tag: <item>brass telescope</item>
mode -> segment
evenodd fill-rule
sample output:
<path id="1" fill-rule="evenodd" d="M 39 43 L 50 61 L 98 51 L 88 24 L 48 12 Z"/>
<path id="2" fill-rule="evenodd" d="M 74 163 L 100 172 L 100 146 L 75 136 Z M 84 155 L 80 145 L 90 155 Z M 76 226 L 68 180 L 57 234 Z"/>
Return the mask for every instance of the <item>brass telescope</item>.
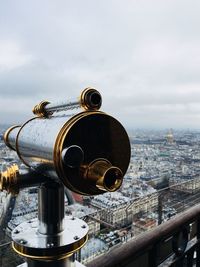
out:
<path id="1" fill-rule="evenodd" d="M 53 103 L 46 101 L 41 102 L 32 109 L 35 116 L 20 126 L 16 125 L 7 130 L 4 135 L 5 144 L 11 149 L 15 151 L 23 163 L 29 168 L 23 174 L 15 164 L 0 174 L 0 190 L 6 190 L 13 194 L 17 194 L 21 188 L 35 185 L 39 186 L 38 218 L 22 224 L 15 228 L 12 234 L 13 242 L 13 248 L 17 253 L 26 258 L 26 263 L 22 266 L 35 267 L 80 267 L 84 265 L 74 261 L 73 254 L 83 246 L 87 240 L 88 225 L 83 221 L 78 219 L 64 216 L 64 186 L 74 192 L 84 195 L 95 195 L 115 191 L 120 188 L 130 160 L 130 142 L 127 134 L 120 122 L 111 116 L 99 110 L 102 103 L 101 95 L 95 88 L 87 87 L 76 100 Z M 68 111 L 82 107 L 83 111 L 69 116 Z"/>
<path id="2" fill-rule="evenodd" d="M 94 195 L 102 193 L 106 191 L 115 191 L 120 187 L 125 173 L 128 167 L 130 156 L 130 145 L 128 136 L 123 126 L 117 120 L 103 112 L 94 110 L 87 110 L 69 118 L 65 116 L 35 117 L 27 121 L 21 126 L 15 126 L 8 129 L 4 135 L 4 140 L 7 146 L 16 151 L 19 157 L 25 165 L 45 175 L 62 181 L 64 185 L 74 192 L 87 195 Z M 101 102 L 101 97 L 99 97 L 99 102 Z"/>

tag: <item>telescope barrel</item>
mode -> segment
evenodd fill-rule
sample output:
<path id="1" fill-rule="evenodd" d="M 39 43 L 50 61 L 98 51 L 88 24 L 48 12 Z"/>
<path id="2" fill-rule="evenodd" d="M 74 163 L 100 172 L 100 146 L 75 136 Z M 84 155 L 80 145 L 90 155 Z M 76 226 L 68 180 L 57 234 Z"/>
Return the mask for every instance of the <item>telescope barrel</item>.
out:
<path id="1" fill-rule="evenodd" d="M 101 106 L 102 102 L 101 94 L 95 89 L 93 88 L 88 87 L 82 92 L 79 98 L 71 101 L 61 101 L 57 103 L 51 103 L 47 101 L 43 101 L 41 102 L 33 108 L 33 113 L 38 116 L 41 117 L 47 117 L 51 115 L 56 112 L 71 110 L 82 108 L 85 110 L 99 110 Z"/>
<path id="2" fill-rule="evenodd" d="M 71 190 L 80 194 L 91 195 L 96 195 L 108 191 L 115 191 L 120 187 L 125 173 L 128 167 L 130 158 L 130 143 L 126 132 L 122 125 L 114 118 L 100 111 L 85 111 L 74 116 L 69 119 L 65 116 L 54 116 L 47 118 L 40 118 L 36 117 L 28 121 L 20 127 L 16 126 L 8 129 L 4 136 L 5 143 L 10 147 L 16 151 L 20 159 L 29 167 L 45 176 L 50 177 L 56 180 L 61 180 L 65 186 Z"/>

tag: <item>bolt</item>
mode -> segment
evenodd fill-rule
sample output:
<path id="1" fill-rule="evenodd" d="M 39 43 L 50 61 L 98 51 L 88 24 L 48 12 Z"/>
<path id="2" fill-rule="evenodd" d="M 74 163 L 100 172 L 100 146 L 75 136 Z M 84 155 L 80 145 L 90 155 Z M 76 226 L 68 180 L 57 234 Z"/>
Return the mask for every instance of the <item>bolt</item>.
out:
<path id="1" fill-rule="evenodd" d="M 14 234 L 16 234 L 20 233 L 20 231 L 16 229 L 15 231 L 14 229 Z"/>
<path id="2" fill-rule="evenodd" d="M 20 244 L 26 244 L 27 242 L 27 241 L 22 239 L 21 241 L 20 239 Z"/>
<path id="3" fill-rule="evenodd" d="M 81 228 L 85 229 L 86 227 L 86 225 L 82 225 Z"/>
<path id="4" fill-rule="evenodd" d="M 54 243 L 47 243 L 47 247 L 50 248 L 50 247 L 54 247 Z"/>
<path id="5" fill-rule="evenodd" d="M 73 218 L 72 216 L 71 220 L 75 220 L 74 216 Z"/>
<path id="6" fill-rule="evenodd" d="M 78 240 L 80 238 L 78 236 L 74 236 L 74 240 Z"/>

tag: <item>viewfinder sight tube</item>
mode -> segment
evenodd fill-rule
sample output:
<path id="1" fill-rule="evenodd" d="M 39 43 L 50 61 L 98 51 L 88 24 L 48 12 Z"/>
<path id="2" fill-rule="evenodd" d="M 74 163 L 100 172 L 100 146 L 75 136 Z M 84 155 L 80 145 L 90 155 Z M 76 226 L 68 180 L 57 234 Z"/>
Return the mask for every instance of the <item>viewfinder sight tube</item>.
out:
<path id="1" fill-rule="evenodd" d="M 63 101 L 56 103 L 51 103 L 47 101 L 43 101 L 36 105 L 33 109 L 33 113 L 38 116 L 41 117 L 47 117 L 51 115 L 55 112 L 77 109 L 81 107 L 85 110 L 87 110 L 96 111 L 100 109 L 102 103 L 102 99 L 101 95 L 96 89 L 89 87 L 82 91 L 82 92 L 79 98 L 71 101 Z"/>

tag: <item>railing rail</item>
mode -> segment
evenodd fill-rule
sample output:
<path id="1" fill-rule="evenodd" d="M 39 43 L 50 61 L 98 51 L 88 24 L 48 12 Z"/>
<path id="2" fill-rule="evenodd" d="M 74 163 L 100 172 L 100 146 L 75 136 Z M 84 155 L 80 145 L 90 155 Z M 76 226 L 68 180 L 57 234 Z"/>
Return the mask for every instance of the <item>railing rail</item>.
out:
<path id="1" fill-rule="evenodd" d="M 186 267 L 200 266 L 200 204 L 193 207 L 182 213 L 177 215 L 173 218 L 150 231 L 140 235 L 123 245 L 121 245 L 112 249 L 107 253 L 87 264 L 87 267 L 139 267 L 158 267 L 164 266 L 181 267 L 188 266 Z"/>

